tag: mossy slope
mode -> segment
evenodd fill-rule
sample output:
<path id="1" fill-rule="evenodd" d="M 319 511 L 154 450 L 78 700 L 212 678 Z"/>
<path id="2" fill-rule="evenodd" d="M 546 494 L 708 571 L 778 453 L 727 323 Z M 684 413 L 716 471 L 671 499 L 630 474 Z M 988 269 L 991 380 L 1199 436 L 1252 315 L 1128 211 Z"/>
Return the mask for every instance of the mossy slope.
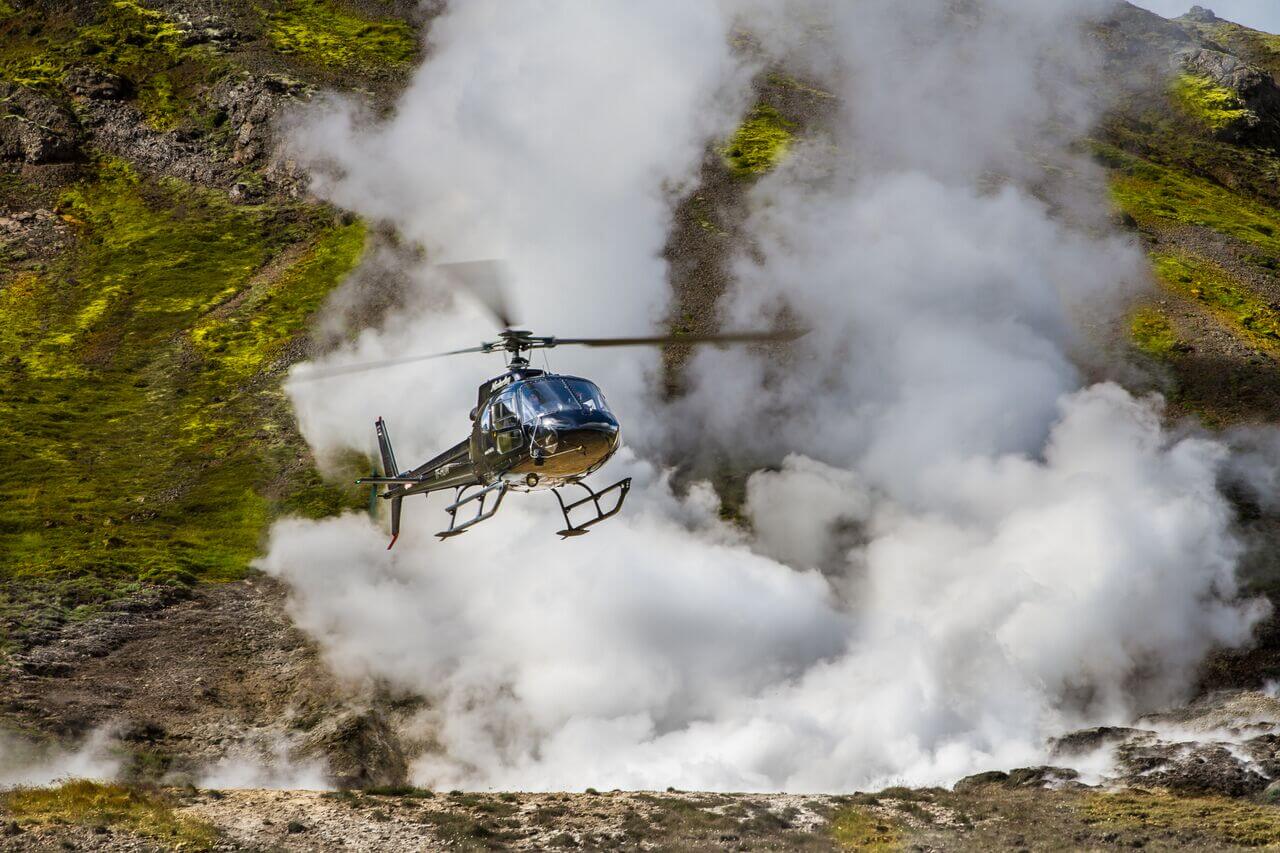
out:
<path id="1" fill-rule="evenodd" d="M 307 62 L 343 70 L 377 73 L 382 70 L 404 68 L 415 58 L 417 51 L 416 35 L 411 27 L 403 21 L 393 19 L 373 20 L 357 14 L 327 0 L 285 0 L 269 17 L 268 35 L 273 46 L 282 53 L 294 55 Z"/>
<path id="2" fill-rule="evenodd" d="M 298 448 L 287 439 L 292 427 L 270 369 L 326 294 L 354 265 L 364 244 L 361 225 L 342 225 L 316 209 L 233 206 L 220 194 L 169 181 L 146 181 L 120 162 L 107 162 L 97 174 L 63 194 L 60 211 L 79 231 L 78 246 L 51 269 L 14 276 L 0 290 L 0 477 L 0 530 L 5 552 L 0 581 L 32 580 L 55 584 L 70 604 L 101 602 L 137 582 L 185 582 L 237 578 L 255 554 L 270 516 L 286 507 L 331 512 L 348 500 L 344 493 L 322 485 L 312 470 L 294 464 Z M 292 263 L 267 265 L 292 245 Z M 282 470 L 298 469 L 294 478 L 280 482 Z"/>

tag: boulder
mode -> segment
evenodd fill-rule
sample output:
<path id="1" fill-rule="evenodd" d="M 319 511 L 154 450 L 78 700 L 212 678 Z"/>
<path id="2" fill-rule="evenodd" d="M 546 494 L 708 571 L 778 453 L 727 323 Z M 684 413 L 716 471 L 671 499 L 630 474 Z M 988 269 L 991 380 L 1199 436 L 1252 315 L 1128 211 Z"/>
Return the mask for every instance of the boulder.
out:
<path id="1" fill-rule="evenodd" d="M 76 96 L 98 100 L 118 100 L 128 97 L 132 90 L 132 84 L 125 78 L 90 66 L 79 66 L 68 70 L 64 77 L 64 83 L 69 91 Z"/>
<path id="2" fill-rule="evenodd" d="M 1048 766 L 1018 768 L 1008 772 L 998 771 L 991 771 L 975 774 L 959 780 L 954 786 L 954 791 L 961 793 L 974 791 L 989 786 L 998 786 L 1011 789 L 1040 788 L 1056 787 L 1064 783 L 1075 781 L 1079 775 L 1077 771 L 1067 768 Z"/>
<path id="3" fill-rule="evenodd" d="M 1050 741 L 1051 754 L 1056 757 L 1063 756 L 1076 756 L 1090 753 L 1104 747 L 1111 747 L 1149 733 L 1139 729 L 1115 726 L 1102 726 L 1072 732 Z"/>
<path id="4" fill-rule="evenodd" d="M 1218 136 L 1225 141 L 1242 142 L 1272 146 L 1280 145 L 1280 89 L 1271 75 L 1235 56 L 1208 48 L 1201 48 L 1184 53 L 1181 58 L 1182 67 L 1186 72 L 1203 77 L 1234 93 L 1247 112 L 1219 132 Z"/>
<path id="5" fill-rule="evenodd" d="M 210 94 L 210 102 L 226 116 L 233 148 L 232 155 L 233 162 L 240 164 L 252 162 L 270 153 L 273 146 L 271 121 L 284 102 L 305 98 L 310 94 L 310 89 L 297 81 L 280 76 L 243 74 L 229 76 L 217 84 Z"/>
<path id="6" fill-rule="evenodd" d="M 0 162 L 21 162 L 39 164 L 71 161 L 79 158 L 82 133 L 76 117 L 63 105 L 49 96 L 30 88 L 7 83 L 0 83 Z"/>
<path id="7" fill-rule="evenodd" d="M 1009 774 L 1002 771 L 988 771 L 965 777 L 956 782 L 952 789 L 957 793 L 970 792 L 985 787 L 996 785 L 1002 785 L 1009 780 Z"/>

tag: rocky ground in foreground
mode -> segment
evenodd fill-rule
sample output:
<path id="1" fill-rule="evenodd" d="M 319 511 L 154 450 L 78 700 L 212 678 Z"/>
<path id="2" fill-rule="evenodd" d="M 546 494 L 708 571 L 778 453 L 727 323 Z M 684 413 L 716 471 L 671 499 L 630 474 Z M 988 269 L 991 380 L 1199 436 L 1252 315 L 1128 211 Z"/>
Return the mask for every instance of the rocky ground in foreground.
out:
<path id="1" fill-rule="evenodd" d="M 1280 845 L 1280 808 L 1214 796 L 1180 796 L 1149 789 L 1102 790 L 1068 785 L 1042 789 L 1043 778 L 1032 772 L 1005 778 L 976 777 L 948 790 L 891 789 L 872 795 L 824 796 L 630 792 L 519 794 L 435 793 L 410 789 L 381 793 L 240 790 L 236 791 L 159 790 L 104 798 L 115 804 L 115 811 L 69 810 L 61 814 L 38 805 L 12 811 L 0 831 L 0 851 L 57 851 L 73 849 L 113 851 L 208 850 L 348 851 L 497 850 L 873 850 L 1228 850 Z"/>

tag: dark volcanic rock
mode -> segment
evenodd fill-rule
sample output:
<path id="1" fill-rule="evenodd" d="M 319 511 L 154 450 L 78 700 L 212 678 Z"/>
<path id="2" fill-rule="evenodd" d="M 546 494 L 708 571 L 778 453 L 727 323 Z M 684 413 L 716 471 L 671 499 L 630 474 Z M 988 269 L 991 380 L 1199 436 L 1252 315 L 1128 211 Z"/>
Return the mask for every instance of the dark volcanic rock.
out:
<path id="1" fill-rule="evenodd" d="M 64 82 L 67 88 L 73 95 L 100 100 L 115 100 L 127 97 L 132 89 L 132 84 L 127 79 L 102 70 L 86 66 L 71 68 L 64 77 Z"/>
<path id="2" fill-rule="evenodd" d="M 1138 729 L 1113 726 L 1104 726 L 1080 730 L 1052 740 L 1050 744 L 1052 756 L 1074 756 L 1092 752 L 1100 748 L 1118 744 L 1148 733 Z"/>
<path id="3" fill-rule="evenodd" d="M 1004 786 L 1012 788 L 1038 788 L 1053 787 L 1066 782 L 1073 782 L 1079 778 L 1079 773 L 1074 769 L 1051 766 L 1038 766 L 1036 767 L 1020 768 L 1010 771 Z"/>
<path id="4" fill-rule="evenodd" d="M 1188 72 L 1206 77 L 1217 85 L 1234 92 L 1250 112 L 1225 128 L 1220 135 L 1225 140 L 1270 145 L 1280 144 L 1280 89 L 1271 75 L 1235 56 L 1203 47 L 1185 54 L 1182 59 L 1183 66 Z"/>
<path id="5" fill-rule="evenodd" d="M 1067 768 L 1048 766 L 1020 768 L 1008 772 L 992 771 L 972 775 L 959 780 L 954 787 L 954 791 L 959 793 L 970 792 L 988 786 L 997 785 L 1009 789 L 1055 787 L 1063 783 L 1075 781 L 1079 775 L 1077 771 Z"/>
<path id="6" fill-rule="evenodd" d="M 21 162 L 36 164 L 72 161 L 80 155 L 81 129 L 74 115 L 59 102 L 33 89 L 6 83 L 0 83 L 0 161 Z"/>
<path id="7" fill-rule="evenodd" d="M 1215 743 L 1155 743 L 1128 743 L 1118 748 L 1116 754 L 1122 769 L 1122 780 L 1131 785 L 1163 787 L 1176 792 L 1201 794 L 1208 793 L 1234 797 L 1251 796 L 1265 789 L 1269 780 L 1251 767 L 1224 745 Z"/>
<path id="8" fill-rule="evenodd" d="M 1213 11 L 1197 5 L 1192 7 L 1188 13 L 1184 16 L 1187 20 L 1197 23 L 1215 23 L 1219 20 Z"/>
<path id="9" fill-rule="evenodd" d="M 1010 774 L 1002 771 L 989 771 L 964 777 L 955 783 L 953 790 L 957 792 L 965 792 L 992 785 L 1002 785 L 1008 781 Z"/>
<path id="10" fill-rule="evenodd" d="M 245 74 L 228 77 L 215 86 L 210 95 L 210 102 L 225 114 L 232 142 L 232 160 L 236 163 L 249 163 L 270 154 L 273 145 L 271 121 L 285 101 L 303 99 L 311 93 L 309 87 L 289 78 L 266 75 Z"/>

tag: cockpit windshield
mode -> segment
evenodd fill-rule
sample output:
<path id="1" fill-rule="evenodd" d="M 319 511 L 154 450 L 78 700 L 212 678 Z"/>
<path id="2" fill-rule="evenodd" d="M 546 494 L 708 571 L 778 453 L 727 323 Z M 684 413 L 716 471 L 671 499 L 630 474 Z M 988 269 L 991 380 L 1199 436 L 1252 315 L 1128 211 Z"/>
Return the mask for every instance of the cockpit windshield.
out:
<path id="1" fill-rule="evenodd" d="M 607 406 L 598 388 L 591 382 L 575 378 L 549 377 L 526 381 L 517 386 L 516 390 L 525 418 L 566 411 L 608 412 Z"/>
<path id="2" fill-rule="evenodd" d="M 607 412 L 608 408 L 598 387 L 593 383 L 581 379 L 569 378 L 564 381 L 583 409 L 592 412 Z"/>

